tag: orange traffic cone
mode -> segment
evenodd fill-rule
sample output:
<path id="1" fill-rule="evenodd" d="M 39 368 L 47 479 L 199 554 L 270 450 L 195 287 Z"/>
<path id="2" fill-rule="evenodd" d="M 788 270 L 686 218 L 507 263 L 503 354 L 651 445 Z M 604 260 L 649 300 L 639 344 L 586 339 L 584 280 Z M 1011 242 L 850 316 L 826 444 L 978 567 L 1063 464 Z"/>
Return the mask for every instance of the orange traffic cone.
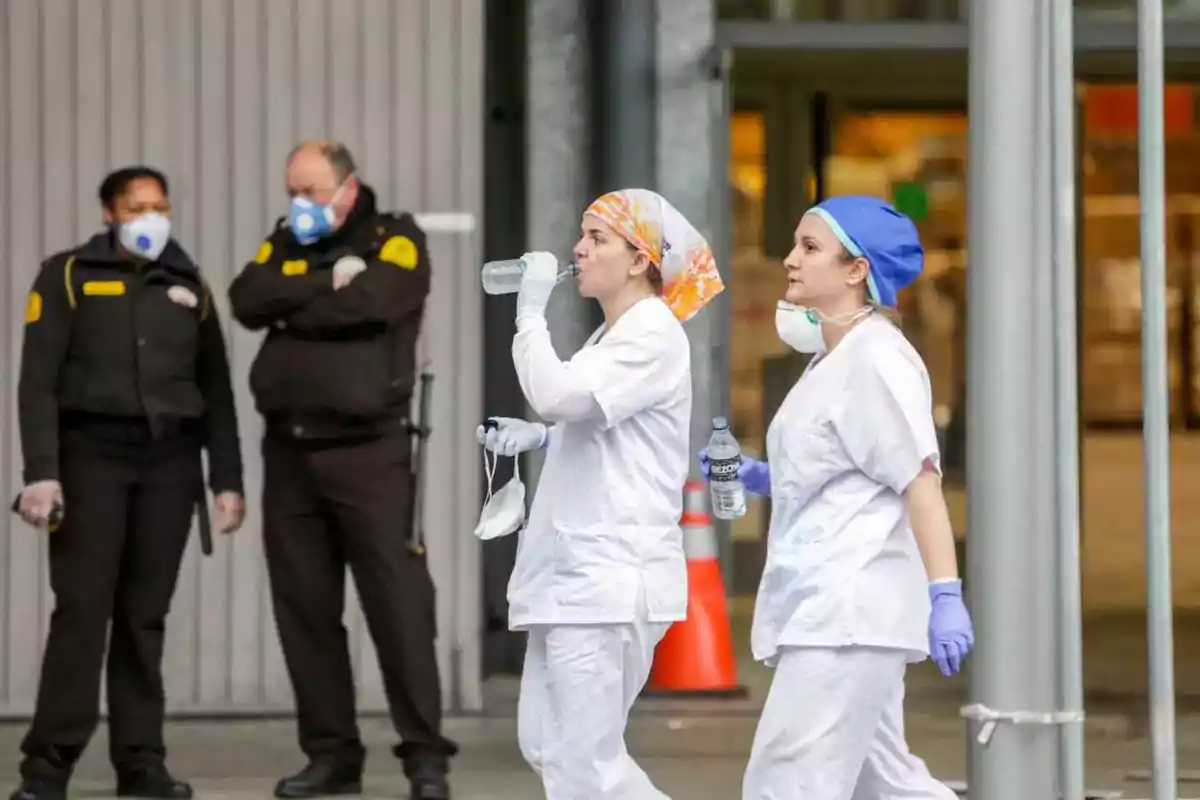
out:
<path id="1" fill-rule="evenodd" d="M 689 595 L 686 620 L 674 623 L 659 644 L 644 694 L 650 696 L 676 695 L 718 697 L 741 697 L 747 694 L 746 688 L 738 684 L 725 591 L 719 563 L 717 539 L 708 513 L 706 488 L 702 481 L 689 481 L 684 487 L 684 510 L 681 524 L 688 571 Z"/>

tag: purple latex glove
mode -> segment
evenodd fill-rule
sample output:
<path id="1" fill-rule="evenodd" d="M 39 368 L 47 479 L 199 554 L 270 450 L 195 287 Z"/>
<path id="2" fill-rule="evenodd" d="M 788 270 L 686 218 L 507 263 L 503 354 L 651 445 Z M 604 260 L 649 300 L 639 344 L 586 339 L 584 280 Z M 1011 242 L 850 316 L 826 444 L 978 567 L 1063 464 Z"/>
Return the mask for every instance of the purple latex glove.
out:
<path id="1" fill-rule="evenodd" d="M 770 476 L 768 462 L 749 458 L 743 455 L 740 462 L 738 475 L 746 490 L 761 496 L 770 496 Z M 710 476 L 710 460 L 705 449 L 699 453 L 699 461 L 701 473 L 707 480 Z"/>
<path id="2" fill-rule="evenodd" d="M 931 657 L 945 676 L 957 674 L 963 661 L 972 648 L 974 640 L 970 615 L 963 602 L 961 580 L 930 584 L 931 613 L 929 627 L 929 636 Z"/>

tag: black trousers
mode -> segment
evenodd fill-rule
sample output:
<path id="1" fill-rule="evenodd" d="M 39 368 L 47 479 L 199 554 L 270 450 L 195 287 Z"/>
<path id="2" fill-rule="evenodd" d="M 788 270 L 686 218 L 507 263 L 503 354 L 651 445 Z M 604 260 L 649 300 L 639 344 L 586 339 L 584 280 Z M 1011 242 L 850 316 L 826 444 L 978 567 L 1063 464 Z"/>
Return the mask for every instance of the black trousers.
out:
<path id="1" fill-rule="evenodd" d="M 187 440 L 108 448 L 65 444 L 59 463 L 65 510 L 64 522 L 49 537 L 49 580 L 55 599 L 43 661 L 34 719 L 22 745 L 24 775 L 67 776 L 94 733 L 99 717 L 100 679 L 107 649 L 107 697 L 109 712 L 110 758 L 120 772 L 163 760 L 164 691 L 161 670 L 165 626 L 202 481 L 199 445 Z"/>
<path id="2" fill-rule="evenodd" d="M 270 434 L 264 439 L 264 543 L 275 616 L 296 700 L 300 746 L 309 758 L 330 757 L 349 764 L 361 764 L 365 755 L 356 721 L 354 680 L 343 615 L 347 564 L 352 572 L 368 628 L 376 647 L 394 727 L 402 743 L 395 749 L 408 770 L 431 766 L 442 770 L 458 748 L 441 735 L 441 693 L 435 650 L 436 624 L 435 591 L 423 556 L 409 549 L 413 487 L 410 439 L 398 431 L 376 439 L 326 446 L 294 441 Z"/>

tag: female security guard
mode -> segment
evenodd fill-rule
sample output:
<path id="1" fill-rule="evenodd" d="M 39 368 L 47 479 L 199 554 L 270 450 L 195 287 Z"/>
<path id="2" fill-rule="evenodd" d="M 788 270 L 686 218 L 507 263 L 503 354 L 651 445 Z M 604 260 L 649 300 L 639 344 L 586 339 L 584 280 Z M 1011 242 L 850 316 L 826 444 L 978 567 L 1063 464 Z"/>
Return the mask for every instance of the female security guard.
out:
<path id="1" fill-rule="evenodd" d="M 941 488 L 929 377 L 918 353 L 879 309 L 894 306 L 897 294 L 923 269 L 923 251 L 912 222 L 875 197 L 832 197 L 804 215 L 795 232 L 795 246 L 785 261 L 788 283 L 775 319 L 779 336 L 789 347 L 815 357 L 780 407 L 767 432 L 768 463 L 744 458 L 740 472 L 748 490 L 772 497 L 767 559 L 756 602 L 752 634 L 753 655 L 775 667 L 775 677 L 757 729 L 743 788 L 743 800 L 871 800 L 901 797 L 928 800 L 952 800 L 955 793 L 935 780 L 904 742 L 903 708 L 905 665 L 931 656 L 945 675 L 956 672 L 973 643 L 971 620 L 962 600 L 952 531 Z"/>
<path id="2" fill-rule="evenodd" d="M 166 771 L 163 739 L 164 695 L 161 674 L 164 628 L 195 506 L 203 500 L 201 449 L 207 447 L 219 529 L 232 533 L 243 521 L 242 466 L 226 348 L 210 294 L 195 264 L 171 236 L 167 180 L 158 170 L 133 166 L 110 174 L 98 190 L 108 228 L 74 249 L 54 255 L 42 264 L 28 299 L 19 386 L 19 424 L 23 451 L 25 484 L 18 511 L 32 525 L 45 528 L 54 506 L 61 503 L 64 521 L 49 533 L 49 580 L 55 596 L 34 719 L 23 743 L 22 781 L 12 800 L 54 800 L 65 797 L 67 781 L 98 722 L 100 681 L 110 620 L 107 677 L 111 757 L 121 796 L 190 798 L 192 788 Z"/>

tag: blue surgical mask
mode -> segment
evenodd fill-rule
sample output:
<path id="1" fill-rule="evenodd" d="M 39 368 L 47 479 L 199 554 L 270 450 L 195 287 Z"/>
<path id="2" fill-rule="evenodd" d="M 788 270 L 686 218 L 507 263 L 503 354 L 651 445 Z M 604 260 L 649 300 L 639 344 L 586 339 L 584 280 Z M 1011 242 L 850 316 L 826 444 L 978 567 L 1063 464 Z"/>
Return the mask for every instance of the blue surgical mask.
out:
<path id="1" fill-rule="evenodd" d="M 289 226 L 296 240 L 303 245 L 309 245 L 332 233 L 334 229 L 335 213 L 334 206 L 338 201 L 346 187 L 345 181 L 335 193 L 330 203 L 326 204 L 318 203 L 307 197 L 297 196 L 292 199 L 289 212 Z"/>
<path id="2" fill-rule="evenodd" d="M 151 212 L 119 225 L 118 238 L 121 245 L 130 253 L 150 261 L 156 260 L 163 252 L 170 240 L 171 224 L 169 217 L 156 212 Z"/>
<path id="3" fill-rule="evenodd" d="M 292 199 L 289 214 L 289 225 L 297 241 L 303 245 L 309 245 L 332 233 L 335 215 L 331 204 L 319 204 L 307 198 L 298 196 Z"/>

